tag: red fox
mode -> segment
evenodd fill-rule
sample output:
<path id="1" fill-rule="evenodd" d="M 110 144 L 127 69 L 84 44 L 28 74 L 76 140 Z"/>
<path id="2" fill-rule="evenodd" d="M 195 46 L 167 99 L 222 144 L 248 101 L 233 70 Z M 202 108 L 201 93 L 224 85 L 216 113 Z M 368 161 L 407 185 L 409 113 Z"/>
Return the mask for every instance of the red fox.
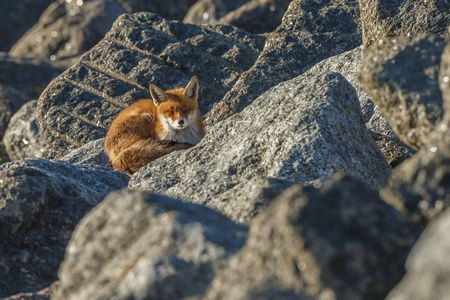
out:
<path id="1" fill-rule="evenodd" d="M 142 99 L 133 103 L 121 111 L 112 122 L 106 136 L 105 147 L 109 160 L 115 169 L 131 174 L 138 170 L 143 166 L 160 157 L 176 150 L 186 149 L 198 143 L 204 137 L 204 127 L 197 103 L 199 86 L 197 77 L 194 76 L 185 87 L 165 91 L 153 84 L 149 88 L 152 99 Z"/>

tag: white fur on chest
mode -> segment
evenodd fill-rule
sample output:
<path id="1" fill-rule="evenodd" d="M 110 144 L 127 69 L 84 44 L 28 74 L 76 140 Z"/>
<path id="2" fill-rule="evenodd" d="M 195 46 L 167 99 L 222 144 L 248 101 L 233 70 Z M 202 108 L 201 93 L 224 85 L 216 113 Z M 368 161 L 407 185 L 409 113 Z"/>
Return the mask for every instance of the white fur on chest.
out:
<path id="1" fill-rule="evenodd" d="M 187 120 L 190 125 L 183 129 L 174 129 L 169 123 L 166 119 L 161 116 L 160 119 L 163 126 L 163 131 L 158 134 L 158 138 L 161 140 L 165 140 L 172 141 L 180 143 L 188 143 L 193 145 L 197 144 L 201 140 L 203 136 L 201 134 L 197 124 L 195 121 L 196 117 L 197 116 L 193 115 Z"/>

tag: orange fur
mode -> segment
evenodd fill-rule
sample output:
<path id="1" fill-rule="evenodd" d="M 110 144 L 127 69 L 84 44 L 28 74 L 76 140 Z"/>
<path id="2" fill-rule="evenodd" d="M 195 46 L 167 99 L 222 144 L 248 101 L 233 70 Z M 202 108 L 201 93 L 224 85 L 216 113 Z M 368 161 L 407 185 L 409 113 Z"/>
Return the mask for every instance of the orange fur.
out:
<path id="1" fill-rule="evenodd" d="M 143 166 L 160 157 L 176 150 L 186 149 L 196 144 L 204 135 L 204 125 L 197 106 L 198 90 L 198 79 L 194 76 L 186 87 L 164 91 L 154 85 L 150 85 L 150 89 L 153 99 L 142 99 L 133 103 L 119 113 L 111 124 L 105 139 L 105 149 L 111 163 L 117 170 L 128 173 L 134 173 Z"/>

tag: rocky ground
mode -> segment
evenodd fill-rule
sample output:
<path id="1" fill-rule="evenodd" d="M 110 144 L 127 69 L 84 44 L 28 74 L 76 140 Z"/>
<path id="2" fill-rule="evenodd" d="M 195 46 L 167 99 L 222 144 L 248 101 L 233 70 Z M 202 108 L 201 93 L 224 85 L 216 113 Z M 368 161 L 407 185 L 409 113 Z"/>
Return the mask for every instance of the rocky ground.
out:
<path id="1" fill-rule="evenodd" d="M 450 291 L 449 240 L 450 172 L 450 5 L 446 0 L 425 1 L 349 0 L 65 0 L 50 1 L 6 0 L 0 17 L 0 119 L 0 299 L 304 299 L 313 300 L 400 299 L 446 299 Z M 132 177 L 112 169 L 102 145 L 108 126 L 119 111 L 136 100 L 150 96 L 147 86 L 152 82 L 165 89 L 182 86 L 194 75 L 200 80 L 200 108 L 208 130 L 203 140 L 191 149 L 171 153 L 140 169 Z"/>

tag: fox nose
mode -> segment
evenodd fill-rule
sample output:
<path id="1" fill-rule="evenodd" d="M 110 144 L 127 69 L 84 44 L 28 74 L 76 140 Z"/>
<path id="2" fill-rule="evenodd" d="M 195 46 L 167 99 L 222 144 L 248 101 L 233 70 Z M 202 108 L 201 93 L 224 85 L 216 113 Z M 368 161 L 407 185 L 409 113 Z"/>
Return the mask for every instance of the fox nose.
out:
<path id="1" fill-rule="evenodd" d="M 178 123 L 181 127 L 183 125 L 185 121 L 183 120 L 179 120 Z"/>

